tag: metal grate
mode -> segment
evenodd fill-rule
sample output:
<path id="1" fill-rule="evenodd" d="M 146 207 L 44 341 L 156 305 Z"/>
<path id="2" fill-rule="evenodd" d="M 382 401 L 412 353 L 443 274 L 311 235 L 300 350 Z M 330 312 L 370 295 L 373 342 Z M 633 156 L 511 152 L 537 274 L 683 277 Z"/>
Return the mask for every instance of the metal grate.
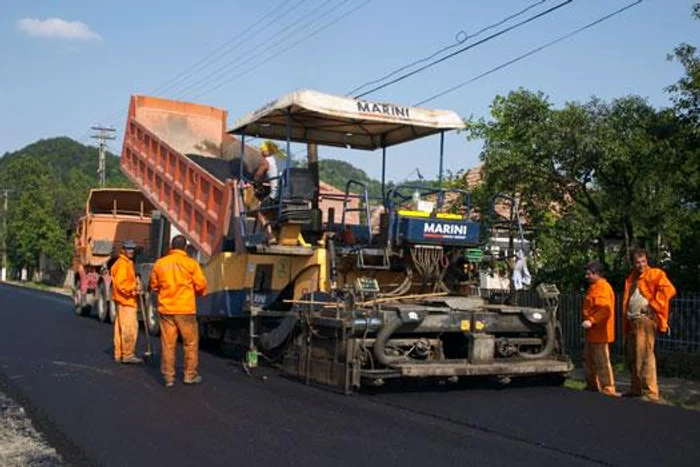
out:
<path id="1" fill-rule="evenodd" d="M 694 292 L 678 293 L 671 303 L 669 322 L 670 334 L 659 336 L 656 347 L 657 353 L 671 352 L 676 353 L 700 353 L 700 293 Z M 564 293 L 559 298 L 559 314 L 566 346 L 571 353 L 579 353 L 583 347 L 585 331 L 580 326 L 582 319 L 582 305 L 585 294 L 579 293 Z M 622 334 L 622 294 L 616 294 L 616 304 L 615 341 L 611 346 L 611 354 L 622 357 L 624 353 Z M 519 305 L 526 306 L 540 307 L 544 305 L 535 292 L 531 290 L 518 292 L 515 297 Z M 485 291 L 481 291 L 481 296 L 489 296 Z M 491 291 L 497 293 L 503 291 Z"/>

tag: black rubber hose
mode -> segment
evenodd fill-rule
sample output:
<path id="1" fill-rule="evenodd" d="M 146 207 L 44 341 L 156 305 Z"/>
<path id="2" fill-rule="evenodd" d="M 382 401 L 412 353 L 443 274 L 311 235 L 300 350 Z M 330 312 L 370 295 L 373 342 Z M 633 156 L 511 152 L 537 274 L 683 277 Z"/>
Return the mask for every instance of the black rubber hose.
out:
<path id="1" fill-rule="evenodd" d="M 549 320 L 546 326 L 546 342 L 544 348 L 539 352 L 534 354 L 521 352 L 519 356 L 526 359 L 540 359 L 549 356 L 553 351 L 555 347 L 556 339 L 555 326 L 553 320 Z"/>
<path id="2" fill-rule="evenodd" d="M 388 356 L 385 352 L 387 343 L 392 334 L 403 324 L 401 320 L 394 316 L 394 317 L 389 318 L 377 335 L 373 348 L 373 353 L 377 361 L 383 365 L 389 367 L 393 365 L 410 361 L 409 357 L 405 356 Z"/>
<path id="3" fill-rule="evenodd" d="M 337 258 L 335 246 L 335 241 L 332 237 L 327 240 L 328 253 L 330 262 L 330 280 L 333 288 L 337 287 L 337 277 L 338 273 L 337 266 Z"/>

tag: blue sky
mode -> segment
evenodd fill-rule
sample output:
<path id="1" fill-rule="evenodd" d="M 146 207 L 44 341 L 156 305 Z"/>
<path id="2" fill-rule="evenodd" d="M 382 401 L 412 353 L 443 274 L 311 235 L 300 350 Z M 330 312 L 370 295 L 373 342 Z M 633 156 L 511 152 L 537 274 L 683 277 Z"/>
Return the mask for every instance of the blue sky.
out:
<path id="1" fill-rule="evenodd" d="M 119 2 L 27 0 L 0 3 L 0 105 L 0 154 L 20 148 L 40 138 L 65 135 L 88 143 L 89 126 L 98 123 L 115 125 L 119 132 L 111 147 L 119 151 L 129 94 L 152 92 L 226 42 L 235 49 L 193 69 L 187 78 L 160 95 L 227 108 L 230 121 L 293 89 L 312 88 L 339 95 L 453 42 L 459 31 L 474 32 L 532 4 L 536 0 L 438 0 L 430 2 L 414 0 L 259 0 L 255 2 L 201 0 L 168 2 L 124 0 Z M 463 116 L 487 116 L 493 96 L 521 87 L 545 92 L 558 105 L 571 100 L 585 100 L 594 95 L 607 99 L 634 93 L 646 97 L 656 107 L 670 104 L 662 89 L 682 76 L 679 64 L 666 62 L 666 55 L 680 42 L 700 43 L 700 22 L 690 19 L 692 0 L 647 0 L 625 13 L 519 63 L 430 103 L 429 107 L 453 109 Z M 402 82 L 370 95 L 366 98 L 410 105 L 478 74 L 625 5 L 632 0 L 575 0 L 567 7 Z M 389 150 L 388 177 L 395 180 L 405 179 L 417 168 L 426 176 L 436 175 L 438 138 L 434 138 Z M 455 134 L 447 137 L 446 167 L 452 170 L 471 167 L 478 162 L 479 146 Z M 321 157 L 346 158 L 375 176 L 381 174 L 379 153 L 349 153 L 336 149 L 322 148 Z M 355 9 L 352 13 L 309 38 L 304 36 Z M 522 18 L 560 2 L 547 0 Z M 299 44 L 287 50 L 283 49 L 297 40 Z"/>

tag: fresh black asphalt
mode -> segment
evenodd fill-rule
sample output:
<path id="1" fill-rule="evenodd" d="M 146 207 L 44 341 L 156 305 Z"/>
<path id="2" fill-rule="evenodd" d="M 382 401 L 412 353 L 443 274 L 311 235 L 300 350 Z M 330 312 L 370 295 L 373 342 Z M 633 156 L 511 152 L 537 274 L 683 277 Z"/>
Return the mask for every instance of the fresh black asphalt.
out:
<path id="1" fill-rule="evenodd" d="M 93 319 L 76 317 L 68 298 L 0 284 L 0 387 L 25 406 L 35 423 L 70 464 L 199 466 L 228 465 L 282 466 L 395 465 L 409 466 L 452 465 L 697 465 L 700 452 L 700 413 L 664 406 L 551 387 L 517 386 L 504 388 L 475 385 L 448 387 L 391 387 L 377 393 L 345 396 L 301 384 L 263 368 L 250 378 L 234 362 L 215 353 L 200 352 L 200 368 L 205 383 L 192 387 L 179 384 L 170 391 L 162 387 L 157 366 L 126 366 L 113 363 L 110 351 L 111 327 Z M 138 347 L 145 348 L 143 332 Z"/>

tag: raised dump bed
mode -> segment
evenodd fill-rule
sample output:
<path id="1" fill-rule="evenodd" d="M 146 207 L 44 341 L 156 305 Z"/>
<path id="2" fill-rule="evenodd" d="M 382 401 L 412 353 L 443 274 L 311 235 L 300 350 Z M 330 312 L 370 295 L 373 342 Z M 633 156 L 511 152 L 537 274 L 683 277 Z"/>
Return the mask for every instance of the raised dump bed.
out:
<path id="1" fill-rule="evenodd" d="M 227 111 L 218 108 L 145 96 L 132 96 L 129 111 L 121 160 L 121 169 L 166 217 L 207 259 L 220 249 L 229 224 L 231 212 L 233 179 L 238 177 L 237 171 L 240 167 L 240 141 L 226 133 Z M 256 150 L 247 146 L 244 168 L 255 164 L 255 158 L 260 157 Z"/>

